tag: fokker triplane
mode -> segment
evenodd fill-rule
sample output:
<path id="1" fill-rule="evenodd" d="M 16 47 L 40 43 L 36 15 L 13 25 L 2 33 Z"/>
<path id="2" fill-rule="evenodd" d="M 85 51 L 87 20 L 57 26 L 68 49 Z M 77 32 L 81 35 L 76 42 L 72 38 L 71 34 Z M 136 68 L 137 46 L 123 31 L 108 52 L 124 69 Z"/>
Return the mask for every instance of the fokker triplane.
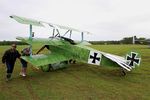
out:
<path id="1" fill-rule="evenodd" d="M 123 74 L 124 76 L 128 70 L 129 71 L 130 71 L 137 66 L 139 66 L 140 62 L 141 59 L 137 53 L 133 52 L 130 52 L 132 53 L 126 55 L 126 57 L 122 57 L 115 55 L 96 50 L 88 46 L 90 43 L 84 41 L 84 33 L 90 33 L 86 31 L 82 31 L 72 28 L 68 27 L 50 23 L 35 20 L 17 16 L 13 15 L 14 16 L 9 16 L 14 19 L 18 22 L 22 24 L 28 24 L 30 29 L 30 34 L 28 38 L 20 37 L 15 38 L 30 45 L 30 50 L 32 51 L 32 46 L 36 44 L 42 45 L 42 46 L 33 56 L 31 52 L 31 55 L 29 56 L 22 56 L 21 58 L 33 65 L 35 67 L 44 71 L 49 71 L 58 69 L 62 68 L 67 67 L 68 64 L 72 62 L 75 63 L 76 61 L 95 65 L 100 66 L 105 66 L 120 67 Z M 52 36 L 45 38 L 38 38 L 32 37 L 32 26 L 38 26 L 43 27 L 44 25 L 45 23 L 53 29 Z M 73 31 L 80 32 L 81 34 L 81 41 L 75 41 L 71 39 L 71 35 Z M 45 48 L 46 48 L 51 52 L 47 54 L 40 54 L 38 53 L 44 49 Z M 66 29 L 66 33 L 63 34 L 59 32 L 59 29 Z M 70 34 L 69 37 L 65 37 L 66 34 Z"/>

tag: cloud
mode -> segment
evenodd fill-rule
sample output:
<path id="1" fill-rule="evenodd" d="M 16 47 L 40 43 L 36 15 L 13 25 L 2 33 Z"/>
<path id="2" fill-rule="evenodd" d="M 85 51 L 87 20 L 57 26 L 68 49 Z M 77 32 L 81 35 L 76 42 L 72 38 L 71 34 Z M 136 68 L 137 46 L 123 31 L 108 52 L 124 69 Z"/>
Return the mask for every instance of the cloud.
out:
<path id="1" fill-rule="evenodd" d="M 0 32 L 1 35 L 0 40 L 14 40 L 16 36 L 28 36 L 29 32 L 28 28 L 30 28 L 26 25 L 22 25 L 13 20 L 8 17 L 13 14 L 20 16 L 23 16 L 29 18 L 38 19 L 36 20 L 41 20 L 58 24 L 88 31 L 89 31 L 94 34 L 86 36 L 86 39 L 91 40 L 117 40 L 121 39 L 125 36 L 131 36 L 136 35 L 140 37 L 150 37 L 149 35 L 150 29 L 149 30 L 150 22 L 150 13 L 149 9 L 150 9 L 148 0 L 127 0 L 123 1 L 119 0 L 37 0 L 23 0 L 25 1 L 15 0 L 12 1 L 8 0 L 1 0 L 0 3 L 1 8 L 0 10 L 1 14 L 0 19 L 1 20 L 0 27 L 1 27 Z M 39 31 L 36 27 L 36 29 L 34 29 L 39 37 L 48 36 L 50 32 L 50 29 L 45 29 L 44 31 L 44 35 L 39 33 L 44 30 L 43 29 L 39 29 Z M 45 35 L 47 31 L 48 35 Z M 9 37 L 7 36 L 9 33 Z"/>

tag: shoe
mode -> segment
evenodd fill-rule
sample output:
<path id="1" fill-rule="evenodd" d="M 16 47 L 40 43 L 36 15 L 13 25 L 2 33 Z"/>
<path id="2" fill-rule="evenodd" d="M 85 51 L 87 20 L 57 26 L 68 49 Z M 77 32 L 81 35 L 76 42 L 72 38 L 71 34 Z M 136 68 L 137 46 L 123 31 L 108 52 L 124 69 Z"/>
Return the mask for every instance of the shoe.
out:
<path id="1" fill-rule="evenodd" d="M 23 73 L 22 76 L 25 77 L 27 75 Z"/>
<path id="2" fill-rule="evenodd" d="M 6 78 L 6 82 L 10 81 L 11 79 L 10 78 Z"/>
<path id="3" fill-rule="evenodd" d="M 8 80 L 10 79 L 6 78 L 6 82 L 10 81 Z"/>
<path id="4" fill-rule="evenodd" d="M 23 76 L 23 73 L 21 72 L 18 74 L 21 76 Z"/>

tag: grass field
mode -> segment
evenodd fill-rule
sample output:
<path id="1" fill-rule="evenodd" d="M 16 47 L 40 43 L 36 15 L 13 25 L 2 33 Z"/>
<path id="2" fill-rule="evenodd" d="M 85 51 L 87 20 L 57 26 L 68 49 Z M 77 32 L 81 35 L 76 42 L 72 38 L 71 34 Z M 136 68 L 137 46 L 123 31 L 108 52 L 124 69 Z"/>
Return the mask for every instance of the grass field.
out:
<path id="1" fill-rule="evenodd" d="M 21 67 L 19 60 L 17 60 L 12 78 L 12 80 L 8 82 L 5 82 L 5 68 L 0 61 L 0 100 L 150 100 L 150 50 L 147 46 L 143 45 L 93 45 L 90 47 L 92 47 L 99 50 L 123 56 L 130 51 L 134 50 L 135 51 L 139 52 L 141 54 L 142 60 L 141 66 L 130 72 L 125 76 L 121 76 L 120 71 L 119 69 L 106 67 L 97 67 L 90 65 L 80 63 L 73 65 L 68 65 L 71 67 L 61 70 L 59 70 L 51 72 L 43 72 L 40 70 L 35 69 L 35 68 L 30 65 L 28 67 L 28 76 L 24 78 L 20 76 L 19 75 L 19 74 Z M 0 46 L 0 58 L 1 58 L 5 50 L 9 48 L 8 46 Z M 23 46 L 19 46 L 18 48 L 20 51 Z"/>

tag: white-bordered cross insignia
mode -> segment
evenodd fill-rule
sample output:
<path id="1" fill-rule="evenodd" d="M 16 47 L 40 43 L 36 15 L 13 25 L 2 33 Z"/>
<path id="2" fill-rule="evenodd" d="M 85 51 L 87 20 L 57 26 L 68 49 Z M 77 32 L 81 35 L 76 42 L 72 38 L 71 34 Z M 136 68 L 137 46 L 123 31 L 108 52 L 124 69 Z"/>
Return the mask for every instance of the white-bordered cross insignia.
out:
<path id="1" fill-rule="evenodd" d="M 98 51 L 90 51 L 88 61 L 89 64 L 100 65 L 101 57 L 102 56 L 100 52 Z"/>
<path id="2" fill-rule="evenodd" d="M 127 53 L 126 58 L 127 62 L 129 66 L 134 67 L 136 66 L 134 65 L 138 65 L 139 67 L 141 59 L 141 58 L 138 57 L 138 53 L 132 52 L 131 53 L 129 56 Z"/>

